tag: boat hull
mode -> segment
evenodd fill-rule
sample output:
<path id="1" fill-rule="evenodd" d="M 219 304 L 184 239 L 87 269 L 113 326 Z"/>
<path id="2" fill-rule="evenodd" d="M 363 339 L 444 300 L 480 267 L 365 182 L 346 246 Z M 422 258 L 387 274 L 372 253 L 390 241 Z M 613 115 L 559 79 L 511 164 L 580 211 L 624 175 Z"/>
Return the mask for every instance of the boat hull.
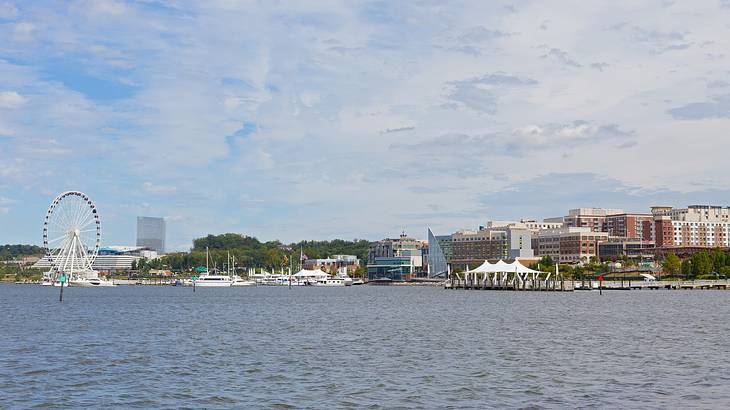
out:
<path id="1" fill-rule="evenodd" d="M 79 280 L 70 282 L 70 285 L 76 287 L 116 287 L 117 285 L 110 281 L 102 280 Z"/>
<path id="2" fill-rule="evenodd" d="M 232 286 L 231 282 L 225 282 L 223 281 L 217 282 L 195 281 L 194 282 L 194 286 L 197 287 L 209 287 L 213 288 L 226 287 L 230 287 Z"/>

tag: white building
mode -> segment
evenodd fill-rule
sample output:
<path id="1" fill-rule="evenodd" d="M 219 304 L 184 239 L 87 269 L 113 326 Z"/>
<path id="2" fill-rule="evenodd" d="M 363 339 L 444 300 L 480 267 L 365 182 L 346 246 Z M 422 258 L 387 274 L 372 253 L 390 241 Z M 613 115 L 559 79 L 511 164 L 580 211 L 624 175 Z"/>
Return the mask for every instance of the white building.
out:
<path id="1" fill-rule="evenodd" d="M 100 248 L 99 252 L 92 265 L 92 269 L 102 272 L 127 271 L 132 269 L 132 263 L 141 259 L 153 260 L 159 257 L 156 251 L 145 247 L 134 246 L 110 246 Z M 46 255 L 32 266 L 35 268 L 44 269 L 50 269 L 51 265 L 50 261 Z"/>

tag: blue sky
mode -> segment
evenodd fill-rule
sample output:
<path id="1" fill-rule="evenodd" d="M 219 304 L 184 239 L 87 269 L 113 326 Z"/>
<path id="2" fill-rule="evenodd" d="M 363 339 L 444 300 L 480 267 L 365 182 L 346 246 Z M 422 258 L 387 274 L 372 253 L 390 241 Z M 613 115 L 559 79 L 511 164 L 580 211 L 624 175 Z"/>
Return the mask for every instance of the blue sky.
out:
<path id="1" fill-rule="evenodd" d="M 730 121 L 730 4 L 727 0 L 615 2 L 471 1 L 347 1 L 274 2 L 270 1 L 0 1 L 0 243 L 40 243 L 42 216 L 56 193 L 71 189 L 85 191 L 100 206 L 105 244 L 133 244 L 136 215 L 167 216 L 170 248 L 187 249 L 192 238 L 209 233 L 240 232 L 268 240 L 380 238 L 405 231 L 424 238 L 427 225 L 439 234 L 476 226 L 490 219 L 558 216 L 571 207 L 607 206 L 645 212 L 651 204 L 730 203 L 727 175 Z"/>

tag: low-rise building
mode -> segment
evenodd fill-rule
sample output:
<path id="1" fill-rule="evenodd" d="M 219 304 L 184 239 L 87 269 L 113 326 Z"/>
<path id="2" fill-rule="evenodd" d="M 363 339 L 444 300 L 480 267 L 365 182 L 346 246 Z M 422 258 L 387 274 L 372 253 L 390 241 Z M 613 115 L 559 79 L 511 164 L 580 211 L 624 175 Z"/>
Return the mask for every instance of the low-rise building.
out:
<path id="1" fill-rule="evenodd" d="M 561 263 L 587 263 L 593 258 L 597 258 L 598 254 L 598 244 L 608 240 L 608 234 L 604 232 L 593 232 L 591 227 L 566 227 L 562 228 L 539 231 L 532 241 L 532 247 L 537 257 L 550 256 L 552 259 Z"/>
<path id="2" fill-rule="evenodd" d="M 388 279 L 394 281 L 405 281 L 409 280 L 416 275 L 416 267 L 414 264 L 414 258 L 407 256 L 400 256 L 398 257 L 376 257 L 372 264 L 367 264 L 368 280 L 377 280 Z"/>
<path id="3" fill-rule="evenodd" d="M 307 259 L 304 261 L 303 268 L 309 270 L 321 269 L 322 271 L 331 273 L 335 272 L 340 268 L 345 267 L 349 274 L 355 273 L 360 264 L 360 260 L 354 255 L 334 255 L 328 258 L 314 259 Z"/>
<path id="4" fill-rule="evenodd" d="M 398 257 L 404 255 L 411 256 L 414 252 L 418 252 L 420 256 L 420 250 L 424 243 L 423 241 L 408 237 L 405 233 L 402 233 L 398 239 L 383 239 L 383 240 L 371 243 L 368 253 L 368 264 L 374 264 L 375 258 L 390 257 Z"/>
<path id="5" fill-rule="evenodd" d="M 137 246 L 107 246 L 99 249 L 98 254 L 92 264 L 92 269 L 102 272 L 128 271 L 132 270 L 132 263 L 142 259 L 153 260 L 159 257 L 156 251 L 147 247 Z M 35 268 L 44 269 L 51 269 L 51 263 L 47 256 L 42 258 L 32 266 Z"/>
<path id="6" fill-rule="evenodd" d="M 637 238 L 617 237 L 613 237 L 609 236 L 607 241 L 598 243 L 598 257 L 600 261 L 616 261 L 625 256 L 636 261 L 646 262 L 654 259 L 654 252 L 655 244 L 650 241 L 643 241 Z"/>
<path id="7" fill-rule="evenodd" d="M 451 256 L 449 261 L 453 267 L 466 268 L 481 264 L 486 260 L 496 261 L 502 259 L 530 258 L 534 257 L 532 246 L 532 230 L 519 223 L 503 221 L 492 221 L 477 231 L 460 231 L 451 235 Z"/>

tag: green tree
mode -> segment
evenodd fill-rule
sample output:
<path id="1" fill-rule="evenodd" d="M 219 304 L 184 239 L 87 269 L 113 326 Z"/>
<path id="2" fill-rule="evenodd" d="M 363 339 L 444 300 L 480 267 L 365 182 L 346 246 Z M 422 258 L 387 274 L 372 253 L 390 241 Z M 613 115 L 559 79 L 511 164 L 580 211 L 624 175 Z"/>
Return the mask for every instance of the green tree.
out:
<path id="1" fill-rule="evenodd" d="M 680 270 L 682 266 L 682 261 L 677 255 L 673 253 L 669 253 L 664 260 L 662 265 L 664 270 L 669 274 L 673 276 L 677 274 Z"/>
<path id="2" fill-rule="evenodd" d="M 681 266 L 681 271 L 682 275 L 684 278 L 688 278 L 692 276 L 692 262 L 690 259 L 686 259 L 682 261 Z"/>
<path id="3" fill-rule="evenodd" d="M 691 257 L 692 263 L 692 272 L 693 276 L 700 276 L 707 275 L 711 273 L 713 268 L 712 261 L 709 254 L 705 251 L 696 253 Z"/>

